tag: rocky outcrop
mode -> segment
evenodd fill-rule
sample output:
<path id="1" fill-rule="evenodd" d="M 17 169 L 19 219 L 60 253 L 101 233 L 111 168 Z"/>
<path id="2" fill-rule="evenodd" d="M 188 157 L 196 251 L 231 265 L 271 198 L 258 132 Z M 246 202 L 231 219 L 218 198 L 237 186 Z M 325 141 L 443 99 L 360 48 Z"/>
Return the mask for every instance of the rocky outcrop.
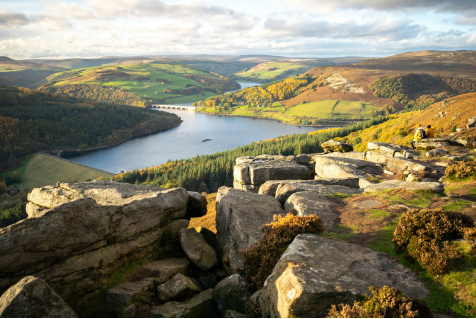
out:
<path id="1" fill-rule="evenodd" d="M 342 153 L 349 152 L 353 151 L 353 147 L 352 145 L 333 140 L 330 140 L 325 142 L 320 145 L 324 150 L 327 153 L 338 152 Z"/>
<path id="2" fill-rule="evenodd" d="M 243 266 L 241 256 L 238 250 L 244 250 L 257 243 L 263 235 L 260 229 L 262 225 L 267 224 L 273 221 L 273 215 L 278 214 L 285 214 L 280 202 L 276 199 L 270 196 L 265 196 L 226 187 L 221 187 L 218 191 L 217 197 L 216 218 L 217 237 L 219 246 L 222 253 L 222 261 L 230 274 L 237 273 L 241 270 Z"/>
<path id="3" fill-rule="evenodd" d="M 278 160 L 258 157 L 256 158 L 247 157 L 245 158 L 238 158 L 236 161 L 237 163 L 234 168 L 234 188 L 257 193 L 260 186 L 267 181 L 272 180 L 299 179 L 304 180 L 310 179 L 311 173 L 308 167 L 294 162 L 295 161 Z"/>
<path id="4" fill-rule="evenodd" d="M 372 295 L 368 287 L 373 286 L 380 288 L 385 285 L 399 289 L 411 298 L 422 298 L 427 296 L 428 292 L 423 283 L 418 280 L 411 270 L 389 258 L 383 253 L 376 252 L 368 248 L 333 240 L 320 236 L 308 234 L 301 234 L 296 237 L 286 250 L 274 268 L 273 272 L 267 279 L 259 295 L 260 307 L 264 317 L 318 317 L 333 304 L 351 304 L 360 296 L 364 294 Z"/>
<path id="5" fill-rule="evenodd" d="M 359 186 L 362 188 L 372 183 L 367 178 L 372 175 L 379 175 L 383 173 L 383 169 L 374 163 L 366 161 L 344 158 L 321 156 L 313 156 L 313 160 L 316 162 L 315 171 L 317 176 L 323 178 L 359 178 Z"/>
<path id="6" fill-rule="evenodd" d="M 186 213 L 189 194 L 184 188 L 178 188 L 166 190 L 154 187 L 102 181 L 75 184 L 59 183 L 57 185 L 34 189 L 28 197 L 30 207 L 34 207 L 35 215 L 0 230 L 0 290 L 4 291 L 27 275 L 32 275 L 44 279 L 64 300 L 73 305 L 87 295 L 107 286 L 108 275 L 127 261 L 138 259 L 150 259 L 170 255 L 182 255 L 177 237 L 180 229 L 188 226 L 188 220 L 182 219 Z"/>
<path id="7" fill-rule="evenodd" d="M 143 278 L 148 277 L 154 278 L 154 282 L 159 284 L 167 281 L 176 275 L 181 274 L 186 275 L 189 271 L 190 265 L 190 261 L 186 258 L 171 258 L 152 262 L 148 264 L 141 267 L 139 272 Z"/>
<path id="8" fill-rule="evenodd" d="M 154 278 L 145 278 L 139 281 L 122 283 L 108 290 L 106 296 L 106 302 L 110 303 L 117 306 L 124 306 L 130 303 L 135 300 L 144 293 L 149 292 L 153 293 L 154 287 Z"/>
<path id="9" fill-rule="evenodd" d="M 278 189 L 281 189 L 284 184 L 301 185 L 338 185 L 347 187 L 352 188 L 359 188 L 359 178 L 323 178 L 316 176 L 314 180 L 307 181 L 297 180 L 286 180 L 272 181 L 268 181 L 261 185 L 259 190 L 259 194 L 267 195 L 275 197 Z"/>
<path id="10" fill-rule="evenodd" d="M 421 172 L 425 171 L 430 170 L 430 167 L 426 165 L 409 160 L 400 158 L 393 158 L 388 161 L 386 167 L 392 171 L 399 172 L 405 171 L 405 170 Z"/>
<path id="11" fill-rule="evenodd" d="M 457 142 L 452 140 L 440 138 L 426 138 L 428 139 L 423 139 L 418 141 L 414 144 L 416 149 L 423 150 L 428 150 L 446 147 L 451 146 L 457 146 L 460 144 Z"/>
<path id="12" fill-rule="evenodd" d="M 366 153 L 364 152 L 350 151 L 352 152 L 339 153 L 341 152 L 336 152 L 324 154 L 322 156 L 338 157 L 354 159 L 361 160 L 365 160 Z"/>
<path id="13" fill-rule="evenodd" d="M 213 290 L 209 289 L 198 294 L 187 300 L 180 302 L 175 301 L 171 301 L 159 306 L 154 308 L 149 314 L 152 317 L 179 318 L 209 318 L 213 317 L 213 301 L 212 296 Z"/>
<path id="14" fill-rule="evenodd" d="M 366 160 L 371 162 L 384 164 L 389 160 L 395 157 L 400 158 L 413 158 L 414 154 L 410 150 L 410 148 L 403 146 L 395 144 L 386 143 L 378 142 L 369 142 L 367 147 L 369 151 L 366 154 Z"/>
<path id="15" fill-rule="evenodd" d="M 42 279 L 31 276 L 27 276 L 11 287 L 0 297 L 0 318 L 74 318 L 78 317 L 60 296 Z"/>
<path id="16" fill-rule="evenodd" d="M 363 191 L 367 193 L 378 192 L 395 189 L 405 189 L 415 191 L 419 190 L 420 191 L 426 191 L 428 190 L 436 192 L 444 192 L 444 184 L 437 182 L 411 182 L 399 180 L 391 180 L 385 181 L 380 183 L 367 186 Z"/>
<path id="17" fill-rule="evenodd" d="M 221 315 L 224 316 L 227 310 L 233 310 L 241 313 L 245 313 L 245 305 L 247 301 L 251 295 L 247 288 L 246 281 L 240 274 L 235 274 L 228 277 L 223 280 L 214 288 L 213 293 L 213 299 L 216 306 Z"/>
<path id="18" fill-rule="evenodd" d="M 448 154 L 448 152 L 446 150 L 442 149 L 434 149 L 429 151 L 424 155 L 427 157 L 440 157 Z"/>
<path id="19" fill-rule="evenodd" d="M 182 228 L 179 233 L 180 239 L 180 244 L 183 250 L 187 255 L 192 262 L 201 269 L 205 271 L 211 268 L 216 265 L 218 261 L 216 252 L 214 248 L 210 246 L 200 233 L 199 233 L 193 228 L 188 229 Z"/>

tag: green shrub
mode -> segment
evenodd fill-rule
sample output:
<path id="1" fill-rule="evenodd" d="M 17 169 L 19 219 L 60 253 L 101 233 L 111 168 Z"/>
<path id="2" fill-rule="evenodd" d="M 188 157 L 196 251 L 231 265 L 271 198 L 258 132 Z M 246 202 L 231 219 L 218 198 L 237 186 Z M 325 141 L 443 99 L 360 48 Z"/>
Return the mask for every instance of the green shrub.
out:
<path id="1" fill-rule="evenodd" d="M 452 132 L 456 132 L 457 127 L 455 124 L 451 129 Z"/>
<path id="2" fill-rule="evenodd" d="M 470 177 L 476 177 L 476 161 L 462 161 L 455 164 L 448 166 L 446 170 L 446 176 L 447 176 L 449 180 L 459 180 L 464 179 Z"/>
<path id="3" fill-rule="evenodd" d="M 460 213 L 447 211 L 446 212 L 441 209 L 414 209 L 402 215 L 394 233 L 393 243 L 397 252 L 403 252 L 408 257 L 416 261 L 431 274 L 434 275 L 445 273 L 453 262 L 462 255 L 447 241 L 463 236 L 467 238 L 474 236 L 473 225 L 471 218 Z"/>
<path id="4" fill-rule="evenodd" d="M 261 230 L 265 233 L 258 243 L 244 251 L 240 251 L 244 262 L 245 270 L 243 274 L 247 281 L 249 290 L 255 291 L 262 287 L 266 279 L 272 272 L 275 265 L 287 247 L 299 233 L 321 233 L 325 228 L 320 218 L 315 215 L 307 216 L 296 216 L 289 212 L 286 216 L 274 216 L 274 222 L 262 226 Z"/>
<path id="5" fill-rule="evenodd" d="M 364 296 L 361 301 L 355 301 L 352 307 L 349 305 L 340 304 L 339 306 L 333 305 L 327 317 L 328 318 L 424 318 L 432 316 L 430 310 L 423 301 L 417 299 L 413 299 L 404 296 L 404 293 L 397 289 L 385 286 L 380 289 L 373 287 L 369 287 L 374 296 L 372 297 L 365 295 Z"/>
<path id="6" fill-rule="evenodd" d="M 23 219 L 27 218 L 26 209 L 25 211 L 26 203 L 20 203 L 13 207 L 8 209 L 4 209 L 0 205 L 0 228 L 2 227 L 6 227 L 19 221 Z"/>

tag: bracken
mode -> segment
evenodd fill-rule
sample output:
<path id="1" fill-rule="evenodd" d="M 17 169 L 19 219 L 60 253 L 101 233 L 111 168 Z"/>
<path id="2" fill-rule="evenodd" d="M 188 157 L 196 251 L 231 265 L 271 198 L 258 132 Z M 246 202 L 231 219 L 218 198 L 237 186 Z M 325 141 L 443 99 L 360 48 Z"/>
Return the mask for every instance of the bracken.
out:
<path id="1" fill-rule="evenodd" d="M 341 304 L 337 306 L 333 305 L 326 318 L 420 318 L 431 317 L 431 311 L 422 300 L 414 299 L 404 296 L 404 293 L 397 289 L 385 286 L 380 289 L 373 287 L 369 287 L 374 296 L 372 298 L 366 295 L 361 298 L 361 301 L 355 301 L 353 306 Z"/>
<path id="2" fill-rule="evenodd" d="M 452 262 L 462 255 L 447 241 L 460 237 L 464 237 L 469 240 L 475 238 L 475 230 L 473 222 L 469 216 L 454 212 L 446 212 L 439 209 L 414 209 L 402 215 L 394 233 L 393 244 L 394 242 L 396 252 L 403 252 L 408 257 L 416 261 L 432 275 L 436 275 L 444 273 L 448 270 Z"/>

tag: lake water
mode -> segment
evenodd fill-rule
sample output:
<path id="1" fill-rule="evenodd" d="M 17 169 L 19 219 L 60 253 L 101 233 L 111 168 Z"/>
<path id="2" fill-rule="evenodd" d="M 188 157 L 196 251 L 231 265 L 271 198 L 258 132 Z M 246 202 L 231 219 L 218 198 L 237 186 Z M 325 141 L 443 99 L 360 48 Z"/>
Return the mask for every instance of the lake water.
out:
<path id="1" fill-rule="evenodd" d="M 285 135 L 315 131 L 324 127 L 312 127 L 288 125 L 269 120 L 227 116 L 202 114 L 183 110 L 167 110 L 182 117 L 183 123 L 176 127 L 166 131 L 132 139 L 114 147 L 93 151 L 78 156 L 67 158 L 72 161 L 114 173 L 135 169 L 156 166 L 171 160 L 184 159 L 200 155 L 210 154 L 231 149 L 258 141 Z M 210 141 L 202 142 L 206 139 L 211 139 Z"/>

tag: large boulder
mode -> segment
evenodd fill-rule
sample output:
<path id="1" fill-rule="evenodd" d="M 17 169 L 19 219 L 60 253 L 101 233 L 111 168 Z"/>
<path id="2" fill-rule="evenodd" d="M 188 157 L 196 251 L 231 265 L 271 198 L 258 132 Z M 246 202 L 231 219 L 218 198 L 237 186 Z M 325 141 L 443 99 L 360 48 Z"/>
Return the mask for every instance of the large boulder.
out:
<path id="1" fill-rule="evenodd" d="M 317 215 L 322 221 L 327 228 L 331 228 L 340 224 L 339 213 L 335 208 L 336 204 L 333 200 L 326 195 L 310 192 L 298 192 L 289 197 L 284 204 L 284 209 L 288 212 L 293 208 L 299 216 Z"/>
<path id="2" fill-rule="evenodd" d="M 333 304 L 351 304 L 360 296 L 364 294 L 371 295 L 369 287 L 374 286 L 379 288 L 385 285 L 399 289 L 411 298 L 422 298 L 428 296 L 429 292 L 411 270 L 391 259 L 385 254 L 364 247 L 330 239 L 320 236 L 309 234 L 299 234 L 288 247 L 274 268 L 273 272 L 267 279 L 259 295 L 260 307 L 264 317 L 318 317 Z"/>
<path id="3" fill-rule="evenodd" d="M 217 254 L 214 248 L 210 246 L 200 233 L 197 232 L 196 229 L 192 228 L 186 229 L 184 228 L 179 231 L 180 239 L 180 245 L 191 261 L 201 269 L 205 271 L 211 268 L 218 263 Z"/>
<path id="4" fill-rule="evenodd" d="M 364 188 L 364 192 L 368 193 L 385 191 L 395 189 L 403 189 L 415 191 L 425 191 L 444 192 L 444 184 L 437 182 L 410 182 L 399 180 L 389 180 L 376 184 L 370 185 Z"/>
<path id="5" fill-rule="evenodd" d="M 339 185 L 324 185 L 316 184 L 315 181 L 304 181 L 300 183 L 284 183 L 280 184 L 276 192 L 276 197 L 283 205 L 291 195 L 295 193 L 304 191 L 322 194 L 334 194 L 341 193 L 339 194 L 353 195 L 360 194 L 364 191 L 361 189 L 357 189 Z"/>
<path id="6" fill-rule="evenodd" d="M 317 176 L 323 178 L 359 178 L 359 186 L 362 188 L 372 183 L 368 179 L 369 176 L 376 175 L 381 175 L 383 172 L 383 168 L 374 163 L 366 161 L 344 158 L 321 156 L 313 156 L 313 160 L 316 162 L 315 171 Z"/>
<path id="7" fill-rule="evenodd" d="M 107 276 L 123 263 L 137 259 L 151 259 L 180 253 L 178 238 L 178 229 L 187 227 L 189 222 L 183 218 L 186 213 L 189 194 L 184 188 L 178 188 L 166 190 L 156 187 L 104 181 L 94 181 L 85 183 L 69 184 L 65 183 L 34 189 L 28 196 L 30 206 L 37 207 L 35 215 L 0 230 L 0 292 L 4 291 L 27 274 L 42 278 L 64 299 L 68 302 L 80 301 L 81 297 L 108 287 Z"/>
<path id="8" fill-rule="evenodd" d="M 78 317 L 66 302 L 42 279 L 31 276 L 27 276 L 11 287 L 0 297 L 0 318 L 74 318 Z"/>
<path id="9" fill-rule="evenodd" d="M 259 186 L 269 180 L 278 180 L 295 179 L 306 180 L 310 179 L 310 171 L 307 166 L 298 164 L 292 161 L 280 160 L 275 160 L 264 158 L 257 158 L 250 161 L 242 161 L 234 167 L 234 188 L 241 189 L 247 191 L 258 192 Z"/>
<path id="10" fill-rule="evenodd" d="M 286 180 L 272 181 L 268 181 L 261 185 L 259 190 L 259 194 L 272 196 L 275 197 L 277 192 L 278 188 L 281 188 L 283 184 L 304 185 L 337 185 L 344 186 L 352 188 L 359 188 L 359 178 L 323 178 L 316 176 L 314 180 L 305 181 L 301 180 Z"/>
<path id="11" fill-rule="evenodd" d="M 218 191 L 217 197 L 216 220 L 217 236 L 218 242 L 222 256 L 222 261 L 230 274 L 239 272 L 243 266 L 241 256 L 238 250 L 244 250 L 259 242 L 264 233 L 260 229 L 262 225 L 272 223 L 274 214 L 285 214 L 280 202 L 276 199 L 270 196 L 260 195 L 229 188 L 225 187 L 221 187 Z"/>
<path id="12" fill-rule="evenodd" d="M 429 151 L 424 155 L 427 157 L 440 157 L 448 154 L 448 152 L 446 150 L 442 149 L 434 149 Z"/>
<path id="13" fill-rule="evenodd" d="M 364 152 L 353 151 L 349 152 L 344 152 L 346 153 L 336 152 L 324 154 L 322 156 L 338 157 L 354 159 L 361 160 L 365 160 L 366 153 Z"/>
<path id="14" fill-rule="evenodd" d="M 246 280 L 239 274 L 235 274 L 228 277 L 223 280 L 214 288 L 213 293 L 213 299 L 216 306 L 221 315 L 224 317 L 226 310 L 233 310 L 241 313 L 245 313 L 245 305 L 247 301 L 251 296 L 247 288 Z"/>
<path id="15" fill-rule="evenodd" d="M 388 155 L 390 154 L 377 151 L 368 151 L 366 154 L 366 160 L 375 163 L 385 163 L 389 160 L 388 159 L 394 157 Z"/>
<path id="16" fill-rule="evenodd" d="M 208 289 L 186 300 L 181 302 L 173 301 L 168 302 L 155 308 L 149 313 L 150 317 L 180 318 L 209 318 L 214 317 L 212 293 L 213 293 L 213 289 Z"/>
<path id="17" fill-rule="evenodd" d="M 166 302 L 172 300 L 179 301 L 183 299 L 194 295 L 200 292 L 200 288 L 188 277 L 181 274 L 176 274 L 173 278 L 157 287 L 157 296 L 162 302 Z"/>
<path id="18" fill-rule="evenodd" d="M 379 152 L 387 154 L 388 157 L 394 157 L 396 153 L 402 153 L 405 151 L 411 149 L 408 147 L 403 146 L 396 144 L 387 143 L 379 142 L 369 142 L 367 146 L 369 150 L 379 151 Z"/>
<path id="19" fill-rule="evenodd" d="M 325 142 L 320 145 L 324 150 L 327 153 L 338 152 L 342 153 L 347 152 L 351 152 L 353 151 L 353 147 L 352 145 L 333 140 L 330 140 Z"/>

